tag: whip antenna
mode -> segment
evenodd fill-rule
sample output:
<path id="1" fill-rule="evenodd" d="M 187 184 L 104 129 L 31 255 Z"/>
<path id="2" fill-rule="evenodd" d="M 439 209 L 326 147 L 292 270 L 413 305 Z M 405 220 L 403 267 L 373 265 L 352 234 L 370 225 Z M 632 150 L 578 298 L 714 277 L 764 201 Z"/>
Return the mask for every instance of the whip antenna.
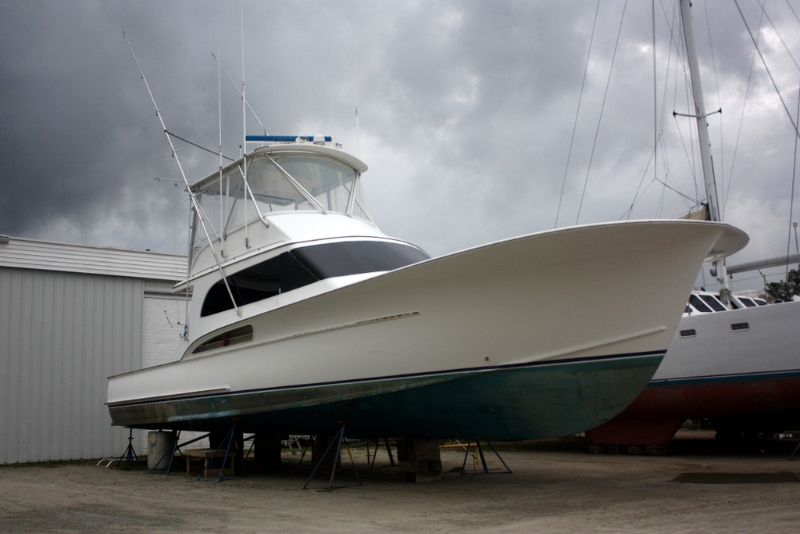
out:
<path id="1" fill-rule="evenodd" d="M 358 85 L 357 78 L 356 55 L 355 38 L 354 15 L 354 7 L 353 0 L 351 0 L 351 27 L 352 35 L 353 57 L 354 86 L 355 90 L 355 112 L 356 130 L 357 152 L 357 156 L 360 156 L 359 122 L 358 109 Z"/>
<path id="2" fill-rule="evenodd" d="M 182 178 L 187 190 L 193 208 L 205 234 L 217 266 L 237 314 L 241 317 L 241 311 L 239 310 L 226 278 L 203 218 L 203 212 L 189 183 L 181 164 L 164 121 L 145 76 L 132 47 L 132 46 L 123 30 L 123 36 L 131 51 L 142 79 L 146 87 L 157 116 L 161 124 L 162 129 L 169 144 L 172 155 L 176 162 Z M 191 256 L 187 264 L 187 288 L 189 280 L 189 270 L 191 267 Z"/>
<path id="3" fill-rule="evenodd" d="M 211 55 L 218 64 L 218 66 L 226 76 L 239 94 L 242 98 L 242 92 L 241 90 L 222 64 L 220 59 L 219 48 L 216 56 L 212 51 Z M 267 135 L 268 131 L 260 120 L 258 116 L 248 101 L 245 100 L 246 105 L 252 115 L 258 123 L 261 129 L 264 133 L 264 135 Z"/>

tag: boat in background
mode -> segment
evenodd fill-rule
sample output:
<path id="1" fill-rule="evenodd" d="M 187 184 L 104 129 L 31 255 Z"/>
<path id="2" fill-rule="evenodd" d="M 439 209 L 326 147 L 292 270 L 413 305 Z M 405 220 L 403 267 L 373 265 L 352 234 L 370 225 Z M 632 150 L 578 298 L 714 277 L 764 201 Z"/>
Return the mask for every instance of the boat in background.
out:
<path id="1" fill-rule="evenodd" d="M 723 259 L 713 266 L 722 288 L 719 292 L 693 291 L 675 336 L 661 365 L 648 386 L 638 398 L 615 419 L 586 433 L 596 446 L 666 446 L 687 419 L 709 418 L 719 438 L 731 438 L 748 434 L 769 434 L 800 425 L 800 301 L 766 305 L 766 301 L 742 293 L 734 294 L 728 290 L 728 272 Z M 720 221 L 714 174 L 710 155 L 705 111 L 693 36 L 689 0 L 680 0 L 683 25 L 695 103 L 697 124 L 708 202 L 708 218 Z"/>
<path id="2" fill-rule="evenodd" d="M 687 419 L 708 418 L 720 439 L 730 439 L 746 435 L 771 434 L 800 425 L 800 371 L 798 349 L 800 345 L 800 302 L 788 302 L 768 305 L 765 300 L 735 293 L 731 295 L 729 307 L 723 304 L 718 293 L 694 291 L 665 358 L 648 386 L 636 400 L 613 420 L 588 432 L 594 444 L 630 446 L 666 446 Z"/>
<path id="3" fill-rule="evenodd" d="M 641 392 L 655 372 L 676 330 L 685 301 L 701 264 L 740 250 L 747 242 L 746 234 L 726 224 L 679 220 L 631 221 L 564 228 L 505 240 L 431 259 L 421 248 L 381 233 L 366 211 L 359 184 L 367 164 L 322 137 L 259 137 L 265 145 L 191 186 L 193 227 L 188 278 L 177 290 L 193 290 L 179 361 L 108 378 L 107 404 L 114 425 L 151 429 L 228 430 L 235 419 L 238 432 L 334 435 L 345 420 L 350 437 L 476 438 L 498 440 L 547 438 L 581 432 L 615 416 Z M 641 287 L 658 288 L 656 294 L 642 298 Z"/>

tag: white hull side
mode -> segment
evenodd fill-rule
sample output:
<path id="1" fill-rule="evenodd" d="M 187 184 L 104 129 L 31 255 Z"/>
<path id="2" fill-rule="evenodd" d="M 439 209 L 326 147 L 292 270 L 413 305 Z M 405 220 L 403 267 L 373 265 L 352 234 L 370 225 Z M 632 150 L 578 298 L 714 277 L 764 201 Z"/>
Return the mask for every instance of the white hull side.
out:
<path id="1" fill-rule="evenodd" d="M 688 316 L 682 318 L 675 336 L 661 365 L 653 378 L 653 383 L 665 381 L 705 380 L 753 375 L 795 373 L 800 372 L 800 302 L 788 302 L 773 305 Z M 731 324 L 746 323 L 750 326 L 747 330 L 732 331 Z M 695 337 L 680 338 L 680 331 L 694 329 Z"/>
<path id="2" fill-rule="evenodd" d="M 654 221 L 577 227 L 513 239 L 424 262 L 304 300 L 240 322 L 254 325 L 254 341 L 184 358 L 181 362 L 110 378 L 107 402 L 112 406 L 170 397 L 199 396 L 206 392 L 257 391 L 306 387 L 310 385 L 475 370 L 488 370 L 527 362 L 632 355 L 664 351 L 671 340 L 698 268 L 715 243 L 738 236 L 741 247 L 747 239 L 727 225 L 684 221 Z M 642 298 L 641 287 L 659 287 L 658 298 Z"/>

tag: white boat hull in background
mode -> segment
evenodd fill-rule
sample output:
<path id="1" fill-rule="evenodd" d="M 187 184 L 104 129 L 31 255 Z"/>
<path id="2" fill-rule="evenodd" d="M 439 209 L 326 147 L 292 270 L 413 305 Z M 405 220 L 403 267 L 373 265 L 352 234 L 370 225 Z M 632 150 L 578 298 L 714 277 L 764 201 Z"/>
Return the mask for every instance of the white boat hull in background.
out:
<path id="1" fill-rule="evenodd" d="M 641 445 L 666 445 L 686 420 L 692 418 L 709 418 L 719 433 L 763 432 L 767 434 L 795 427 L 800 421 L 800 301 L 687 316 L 683 317 L 665 358 L 647 388 L 626 410 L 613 420 L 589 432 L 594 443 L 634 446 Z M 680 335 L 693 331 L 694 335 Z"/>

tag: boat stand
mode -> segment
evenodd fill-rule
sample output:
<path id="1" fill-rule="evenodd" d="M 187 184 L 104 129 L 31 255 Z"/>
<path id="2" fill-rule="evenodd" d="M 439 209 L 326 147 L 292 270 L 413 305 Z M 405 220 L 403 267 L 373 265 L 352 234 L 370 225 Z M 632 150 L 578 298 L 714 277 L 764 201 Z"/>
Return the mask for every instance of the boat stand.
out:
<path id="1" fill-rule="evenodd" d="M 389 443 L 388 438 L 384 438 L 384 441 L 391 467 L 395 467 L 397 465 L 394 460 Z M 370 464 L 370 469 L 373 468 L 380 445 L 380 440 L 381 439 L 377 440 Z M 368 463 L 370 457 L 369 440 L 367 440 L 367 453 Z"/>
<path id="2" fill-rule="evenodd" d="M 178 431 L 178 435 L 173 443 L 169 448 L 156 463 L 154 468 L 150 472 L 150 474 L 160 474 L 169 475 L 174 458 L 177 452 L 183 447 L 201 440 L 210 436 L 210 432 L 199 437 L 178 445 L 180 435 L 180 431 Z M 165 458 L 169 453 L 170 458 L 166 472 L 156 472 L 155 469 Z"/>
<path id="3" fill-rule="evenodd" d="M 247 441 L 252 441 L 250 447 L 247 452 L 244 456 L 244 459 L 248 459 L 254 448 L 255 442 L 255 434 L 254 434 L 249 437 L 243 439 L 243 443 Z"/>
<path id="4" fill-rule="evenodd" d="M 359 486 L 363 486 L 358 476 L 354 460 L 345 436 L 345 426 L 344 422 L 334 438 L 328 446 L 324 453 L 317 463 L 308 479 L 306 481 L 302 489 L 305 490 L 328 454 L 331 450 L 334 444 L 336 444 L 336 452 L 333 458 L 331 473 L 328 487 L 324 491 L 332 492 L 334 488 L 334 484 L 337 464 L 341 463 L 341 448 L 343 443 L 348 452 L 355 477 Z"/>
<path id="5" fill-rule="evenodd" d="M 105 462 L 105 468 L 108 469 L 112 464 L 116 463 L 118 468 L 123 462 L 128 466 L 132 466 L 134 462 L 142 461 L 139 456 L 133 448 L 133 429 L 129 427 L 128 438 L 128 445 L 125 450 L 119 458 L 101 458 L 97 465 L 99 466 Z"/>
<path id="6" fill-rule="evenodd" d="M 799 442 L 797 446 L 794 450 L 788 459 L 790 461 L 799 461 L 800 459 L 800 458 L 795 458 L 795 457 L 800 449 L 800 444 Z"/>
<path id="7" fill-rule="evenodd" d="M 99 466 L 103 463 L 106 462 L 105 468 L 109 468 L 112 464 L 117 463 L 118 466 L 123 463 L 129 467 L 136 463 L 140 462 L 141 460 L 136 453 L 132 444 L 133 439 L 132 434 L 132 428 L 129 428 L 128 444 L 124 452 L 119 458 L 107 459 L 103 458 L 98 462 L 97 466 Z"/>
<path id="8" fill-rule="evenodd" d="M 211 463 L 220 451 L 223 445 L 226 445 L 226 449 L 223 458 L 223 462 L 217 482 L 221 482 L 226 479 L 223 478 L 225 468 L 232 444 L 235 447 L 237 455 L 241 464 L 244 477 L 247 478 L 242 452 L 235 440 L 235 432 L 236 426 L 235 422 L 231 429 L 217 448 L 213 455 L 208 461 L 196 479 L 198 481 L 204 480 L 208 481 L 212 480 L 203 478 Z"/>
<path id="9" fill-rule="evenodd" d="M 508 466 L 489 440 L 484 440 L 489 446 L 497 457 L 502 463 L 506 470 L 499 472 L 490 472 L 488 467 L 480 440 L 474 440 L 483 470 L 482 472 L 468 473 L 473 475 L 478 474 L 511 474 L 512 470 Z M 466 446 L 466 450 L 461 470 L 460 476 L 464 475 L 466 471 L 466 463 L 470 453 L 469 449 L 473 441 L 469 440 Z"/>

